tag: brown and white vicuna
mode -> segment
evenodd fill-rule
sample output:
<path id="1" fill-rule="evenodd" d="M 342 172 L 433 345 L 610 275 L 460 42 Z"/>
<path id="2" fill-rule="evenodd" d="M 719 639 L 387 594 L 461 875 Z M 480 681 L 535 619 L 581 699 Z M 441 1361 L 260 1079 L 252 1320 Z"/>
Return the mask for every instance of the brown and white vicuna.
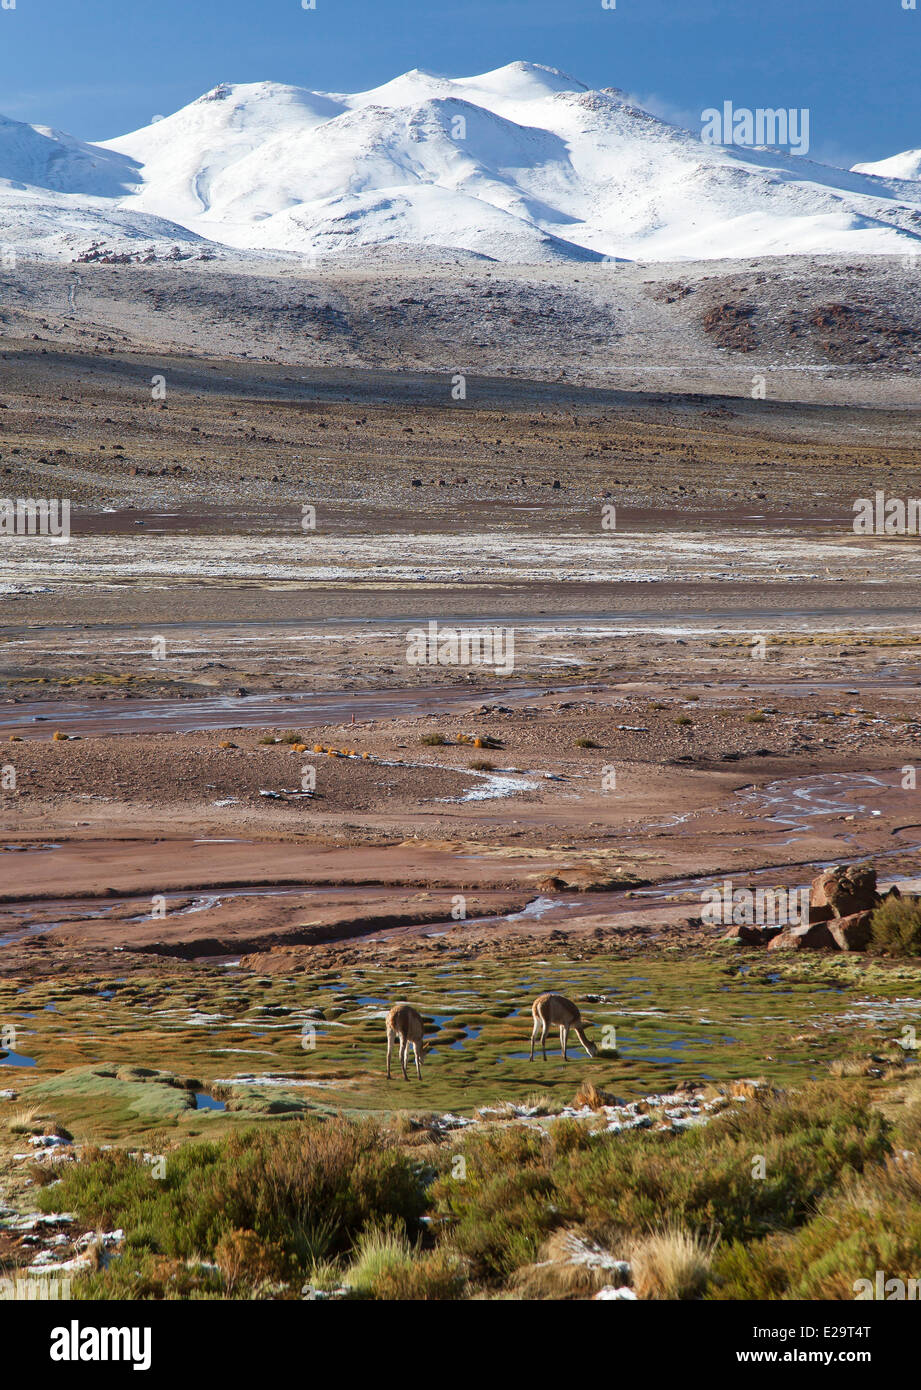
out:
<path id="1" fill-rule="evenodd" d="M 404 1079 L 408 1080 L 406 1065 L 406 1057 L 410 1046 L 412 1046 L 418 1080 L 422 1079 L 420 1052 L 426 1050 L 427 1045 L 423 1041 L 423 1021 L 421 1016 L 413 1007 L 406 1003 L 400 1003 L 391 1008 L 387 1016 L 386 1024 L 387 1036 L 387 1079 L 391 1079 L 391 1056 L 394 1037 L 399 1040 L 399 1058 Z"/>
<path id="2" fill-rule="evenodd" d="M 543 1058 L 546 1061 L 545 1041 L 548 1025 L 559 1026 L 562 1057 L 568 1061 L 566 1049 L 569 1031 L 573 1031 L 590 1057 L 597 1056 L 597 1048 L 594 1042 L 586 1038 L 584 1029 L 588 1026 L 583 1022 L 580 1011 L 572 1001 L 557 993 L 547 992 L 537 997 L 532 1006 L 532 1018 L 533 1022 L 529 1060 L 533 1061 L 535 1041 L 539 1033 Z"/>

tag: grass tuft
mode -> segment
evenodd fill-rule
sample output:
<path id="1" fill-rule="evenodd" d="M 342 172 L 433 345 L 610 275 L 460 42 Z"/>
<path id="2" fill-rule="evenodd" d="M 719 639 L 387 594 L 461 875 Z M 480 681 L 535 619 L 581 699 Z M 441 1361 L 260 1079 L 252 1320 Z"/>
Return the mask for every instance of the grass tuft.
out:
<path id="1" fill-rule="evenodd" d="M 714 1238 L 684 1229 L 676 1225 L 665 1225 L 632 1242 L 629 1253 L 633 1287 L 639 1298 L 674 1300 L 699 1298 L 706 1289 L 716 1243 Z"/>
<path id="2" fill-rule="evenodd" d="M 355 1255 L 345 1275 L 345 1281 L 354 1292 L 361 1296 L 372 1297 L 382 1278 L 398 1273 L 405 1274 L 413 1260 L 413 1251 L 404 1231 L 388 1223 L 372 1225 L 361 1233 L 356 1246 Z"/>

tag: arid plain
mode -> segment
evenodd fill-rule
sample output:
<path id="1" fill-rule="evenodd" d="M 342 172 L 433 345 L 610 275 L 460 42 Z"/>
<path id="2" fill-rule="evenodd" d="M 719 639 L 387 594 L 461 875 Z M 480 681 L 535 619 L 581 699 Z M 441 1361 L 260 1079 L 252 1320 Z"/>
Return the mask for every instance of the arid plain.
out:
<path id="1" fill-rule="evenodd" d="M 524 274 L 475 266 L 323 272 L 81 266 L 77 283 L 65 270 L 6 272 L 0 359 L 0 494 L 72 500 L 71 539 L 0 538 L 0 764 L 0 1023 L 14 1029 L 0 1055 L 7 1111 L 29 1106 L 58 1163 L 94 1140 L 158 1150 L 251 1125 L 368 1112 L 445 1152 L 455 1131 L 560 1111 L 583 1116 L 656 1097 L 665 1128 L 698 1116 L 705 1087 L 793 1085 L 852 1062 L 891 1108 L 917 1083 L 867 1062 L 921 1015 L 921 977 L 915 965 L 863 953 L 755 952 L 701 912 L 710 886 L 802 888 L 825 866 L 872 860 L 882 885 L 914 886 L 921 843 L 921 571 L 917 537 L 854 534 L 855 499 L 918 494 L 917 287 L 894 260 L 859 266 L 789 260 L 773 267 L 584 268 Z M 615 1042 L 590 1064 L 596 1100 L 572 1100 L 590 1065 L 527 1061 L 531 999 L 546 988 L 568 993 Z M 421 1007 L 429 1041 L 422 1087 L 383 1081 L 385 1010 L 401 996 Z M 413 665 L 406 653 L 429 628 L 502 633 L 505 661 Z M 18 1125 L 0 1131 L 0 1165 L 11 1210 L 28 1213 L 37 1150 Z M 482 333 L 483 296 L 522 300 Z M 25 1269 L 36 1252 L 7 1229 L 4 1259 Z M 258 353 L 252 303 L 268 298 Z M 64 1243 L 74 1268 L 86 1221 Z"/>

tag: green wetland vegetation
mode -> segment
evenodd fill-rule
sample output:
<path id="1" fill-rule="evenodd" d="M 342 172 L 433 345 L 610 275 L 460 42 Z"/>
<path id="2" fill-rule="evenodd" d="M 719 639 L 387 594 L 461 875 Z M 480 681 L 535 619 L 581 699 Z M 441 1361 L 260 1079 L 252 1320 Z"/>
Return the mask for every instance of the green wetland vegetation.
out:
<path id="1" fill-rule="evenodd" d="M 645 1297 L 852 1298 L 856 1279 L 921 1275 L 921 1076 L 913 1029 L 921 1033 L 921 967 L 916 960 L 809 953 L 778 959 L 725 944 L 708 950 L 617 955 L 478 956 L 432 948 L 405 957 L 283 977 L 208 966 L 106 980 L 73 978 L 0 986 L 0 1018 L 16 1035 L 17 1066 L 0 1058 L 0 1086 L 17 1092 L 0 1103 L 0 1139 L 6 1176 L 33 1179 L 19 1209 L 73 1212 L 86 1231 L 125 1230 L 125 1242 L 72 1282 L 75 1297 L 588 1298 L 601 1289 Z M 531 999 L 550 986 L 577 1000 L 602 1051 L 590 1060 L 572 1039 L 568 1064 L 551 1032 L 547 1061 L 528 1062 Z M 384 1079 L 384 1012 L 402 997 L 417 1005 L 427 1022 L 422 1082 Z M 28 1135 L 55 1131 L 76 1140 L 78 1162 L 13 1160 Z M 691 1119 L 676 1119 L 675 1088 L 701 1102 Z M 615 1124 L 613 1103 L 633 1102 L 637 1126 Z"/>

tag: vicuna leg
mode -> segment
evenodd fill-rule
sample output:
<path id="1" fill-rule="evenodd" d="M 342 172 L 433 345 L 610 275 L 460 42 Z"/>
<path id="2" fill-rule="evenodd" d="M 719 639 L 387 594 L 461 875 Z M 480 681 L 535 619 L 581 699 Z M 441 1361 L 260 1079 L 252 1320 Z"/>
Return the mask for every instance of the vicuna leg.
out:
<path id="1" fill-rule="evenodd" d="M 421 1065 L 420 1061 L 418 1044 L 414 1041 L 412 1045 L 415 1064 L 417 1074 L 417 1078 L 421 1081 L 422 1077 Z"/>
<path id="2" fill-rule="evenodd" d="M 533 1018 L 529 1060 L 534 1061 L 534 1046 L 540 1026 L 540 1019 L 536 1016 Z"/>
<path id="3" fill-rule="evenodd" d="M 546 1057 L 545 1042 L 548 1025 L 546 1019 L 542 1019 L 542 1024 L 541 1039 L 540 1037 L 543 1060 L 546 1061 Z"/>
<path id="4" fill-rule="evenodd" d="M 408 1080 L 406 1065 L 406 1056 L 408 1049 L 408 1040 L 402 1036 L 400 1039 L 400 1063 L 404 1080 Z"/>
<path id="5" fill-rule="evenodd" d="M 568 1029 L 566 1025 L 560 1025 L 560 1033 L 561 1049 L 563 1060 L 568 1060 L 567 1055 L 567 1051 Z"/>
<path id="6" fill-rule="evenodd" d="M 391 1055 L 392 1051 L 393 1035 L 392 1031 L 388 1027 L 387 1034 L 387 1080 L 391 1079 Z"/>

